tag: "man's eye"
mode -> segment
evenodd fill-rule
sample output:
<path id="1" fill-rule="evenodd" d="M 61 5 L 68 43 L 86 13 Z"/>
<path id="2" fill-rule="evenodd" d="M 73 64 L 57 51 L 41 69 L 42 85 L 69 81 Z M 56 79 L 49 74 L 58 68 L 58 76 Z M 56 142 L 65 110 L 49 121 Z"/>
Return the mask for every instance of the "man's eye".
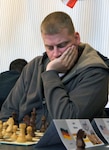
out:
<path id="1" fill-rule="evenodd" d="M 50 45 L 49 50 L 53 50 L 54 49 L 52 45 L 51 47 Z"/>
<path id="2" fill-rule="evenodd" d="M 59 43 L 58 48 L 62 48 L 67 46 L 68 42 L 65 42 L 60 44 Z"/>
<path id="3" fill-rule="evenodd" d="M 52 46 L 47 46 L 47 49 L 52 50 L 55 48 Z"/>

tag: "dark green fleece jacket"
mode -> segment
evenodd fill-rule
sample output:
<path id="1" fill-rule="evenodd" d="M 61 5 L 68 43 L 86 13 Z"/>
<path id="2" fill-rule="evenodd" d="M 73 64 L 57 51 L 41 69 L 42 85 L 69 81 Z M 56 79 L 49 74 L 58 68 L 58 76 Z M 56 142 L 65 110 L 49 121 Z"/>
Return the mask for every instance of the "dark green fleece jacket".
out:
<path id="1" fill-rule="evenodd" d="M 41 123 L 41 119 L 42 115 L 45 115 L 48 122 L 52 119 L 87 118 L 91 120 L 97 117 L 104 117 L 104 108 L 108 100 L 108 67 L 98 54 L 96 50 L 93 49 L 90 45 L 81 43 L 79 47 L 79 51 L 82 51 L 81 55 L 73 68 L 71 68 L 61 79 L 57 72 L 53 70 L 49 71 L 46 71 L 46 66 L 49 60 L 46 54 L 42 56 L 37 57 L 30 62 L 24 69 L 21 75 L 13 89 L 10 93 L 2 107 L 0 114 L 0 119 L 5 120 L 9 118 L 12 114 L 12 112 L 16 112 L 18 116 L 18 122 L 22 122 L 25 115 L 30 115 L 33 108 L 36 108 L 36 127 L 40 129 Z"/>

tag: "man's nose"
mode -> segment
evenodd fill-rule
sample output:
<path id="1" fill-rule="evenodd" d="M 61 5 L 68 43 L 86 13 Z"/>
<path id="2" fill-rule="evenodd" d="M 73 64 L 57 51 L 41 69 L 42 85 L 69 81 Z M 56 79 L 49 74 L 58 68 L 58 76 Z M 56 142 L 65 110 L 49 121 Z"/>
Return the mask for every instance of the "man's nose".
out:
<path id="1" fill-rule="evenodd" d="M 57 58 L 61 56 L 61 54 L 57 46 L 55 46 L 54 49 L 54 57 Z"/>

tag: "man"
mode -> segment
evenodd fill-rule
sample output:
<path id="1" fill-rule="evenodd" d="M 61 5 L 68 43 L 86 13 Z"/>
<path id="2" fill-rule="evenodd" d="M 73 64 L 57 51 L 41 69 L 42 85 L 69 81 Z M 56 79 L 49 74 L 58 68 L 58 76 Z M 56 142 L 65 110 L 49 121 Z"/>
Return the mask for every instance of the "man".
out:
<path id="1" fill-rule="evenodd" d="M 24 59 L 19 59 L 21 58 L 17 59 L 16 59 L 11 62 L 9 66 L 9 70 L 1 73 L 0 76 L 0 110 L 1 108 L 3 103 L 7 97 L 9 93 L 15 84 L 19 77 L 24 67 L 27 63 L 28 62 Z"/>
<path id="2" fill-rule="evenodd" d="M 18 116 L 18 122 L 22 122 L 24 117 L 31 114 L 33 108 L 37 109 L 36 110 L 36 127 L 40 129 L 41 123 L 41 118 L 44 114 L 49 123 L 52 119 L 87 118 L 91 120 L 96 117 L 105 117 L 104 108 L 108 100 L 107 98 L 108 92 L 108 67 L 98 54 L 90 45 L 86 44 L 80 43 L 80 37 L 79 33 L 75 31 L 73 24 L 70 17 L 66 13 L 62 12 L 53 12 L 46 17 L 42 22 L 41 27 L 41 33 L 44 44 L 46 51 L 43 56 L 39 56 L 32 60 L 24 69 L 17 83 L 9 95 L 2 107 L 0 115 L 0 119 L 7 120 L 11 115 L 14 111 Z"/>

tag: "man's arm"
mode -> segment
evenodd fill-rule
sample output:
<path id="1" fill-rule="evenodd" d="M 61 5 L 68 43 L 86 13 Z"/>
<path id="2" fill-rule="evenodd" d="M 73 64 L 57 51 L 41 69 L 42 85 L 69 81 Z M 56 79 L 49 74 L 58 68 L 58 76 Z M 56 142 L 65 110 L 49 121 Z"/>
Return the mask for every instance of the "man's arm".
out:
<path id="1" fill-rule="evenodd" d="M 51 71 L 45 72 L 42 74 L 42 77 L 44 88 L 45 97 L 47 106 L 50 113 L 52 117 L 56 119 L 81 118 L 89 118 L 90 120 L 101 115 L 105 105 L 106 105 L 107 101 L 107 85 L 108 77 L 107 73 L 104 69 L 98 68 L 88 68 L 88 69 L 84 71 L 80 74 L 77 75 L 79 76 L 73 76 L 71 80 L 66 83 L 62 83 L 62 82 L 58 75 L 55 71 Z"/>

